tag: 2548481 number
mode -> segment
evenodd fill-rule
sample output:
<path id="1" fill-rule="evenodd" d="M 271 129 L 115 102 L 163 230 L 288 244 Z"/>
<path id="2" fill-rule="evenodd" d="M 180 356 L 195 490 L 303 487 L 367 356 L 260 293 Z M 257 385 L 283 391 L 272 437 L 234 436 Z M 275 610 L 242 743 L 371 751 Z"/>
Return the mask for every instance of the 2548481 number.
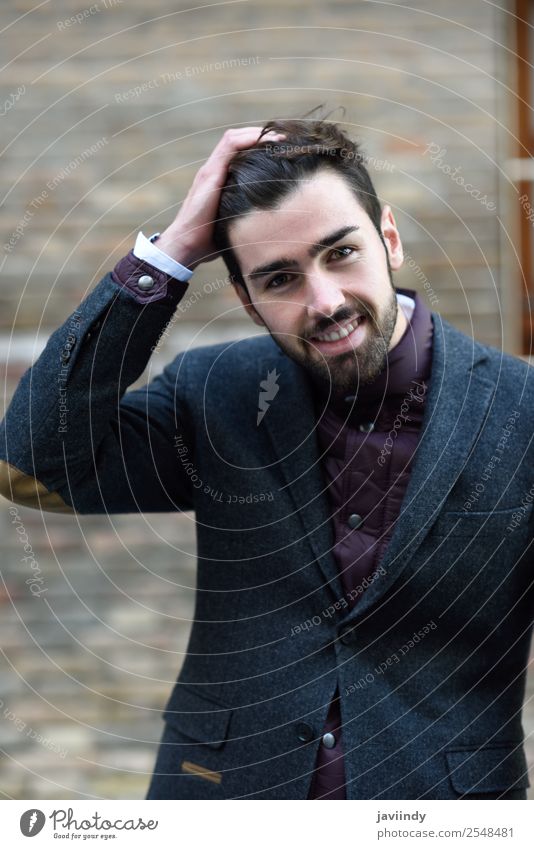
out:
<path id="1" fill-rule="evenodd" d="M 489 838 L 496 837 L 501 837 L 505 838 L 509 837 L 513 837 L 513 827 L 500 827 L 496 828 L 490 827 L 479 828 L 475 827 L 467 827 L 465 830 L 465 837 L 470 838 L 485 837 Z"/>

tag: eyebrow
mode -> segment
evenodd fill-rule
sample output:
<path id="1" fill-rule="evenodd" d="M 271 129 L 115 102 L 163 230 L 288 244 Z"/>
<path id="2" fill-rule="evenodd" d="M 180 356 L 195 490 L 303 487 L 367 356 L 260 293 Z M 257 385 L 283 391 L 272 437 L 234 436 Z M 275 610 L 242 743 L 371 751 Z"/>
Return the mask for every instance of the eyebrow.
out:
<path id="1" fill-rule="evenodd" d="M 320 242 L 312 244 L 308 250 L 308 254 L 312 259 L 316 256 L 326 247 L 330 247 L 350 233 L 360 229 L 359 225 L 348 225 L 333 232 L 324 237 Z M 278 270 L 298 267 L 298 263 L 294 258 L 281 257 L 281 258 L 255 268 L 247 275 L 250 280 L 255 280 Z"/>

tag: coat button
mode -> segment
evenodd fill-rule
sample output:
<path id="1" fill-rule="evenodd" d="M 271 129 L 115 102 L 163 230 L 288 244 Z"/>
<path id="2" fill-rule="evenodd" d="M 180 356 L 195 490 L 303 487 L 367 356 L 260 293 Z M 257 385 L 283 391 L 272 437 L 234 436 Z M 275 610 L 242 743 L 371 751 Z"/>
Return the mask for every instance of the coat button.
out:
<path id="1" fill-rule="evenodd" d="M 297 737 L 299 741 L 306 743 L 311 741 L 314 736 L 314 732 L 312 727 L 306 723 L 299 723 L 296 727 Z"/>
<path id="2" fill-rule="evenodd" d="M 99 318 L 95 323 L 91 325 L 89 329 L 86 333 L 84 338 L 84 342 L 90 341 L 93 336 L 101 327 L 102 322 Z"/>
<path id="3" fill-rule="evenodd" d="M 336 744 L 336 739 L 333 733 L 329 732 L 323 735 L 322 739 L 322 743 L 325 748 L 330 749 L 334 748 Z"/>
<path id="4" fill-rule="evenodd" d="M 155 284 L 154 278 L 149 275 L 142 275 L 137 282 L 137 287 L 143 291 L 147 291 L 153 288 Z"/>
<path id="5" fill-rule="evenodd" d="M 347 646 L 351 646 L 355 642 L 356 638 L 355 628 L 348 628 L 343 631 L 339 634 L 339 639 L 341 643 Z"/>
<path id="6" fill-rule="evenodd" d="M 354 513 L 349 516 L 348 520 L 348 524 L 350 528 L 355 529 L 359 528 L 362 524 L 364 520 L 359 514 Z"/>

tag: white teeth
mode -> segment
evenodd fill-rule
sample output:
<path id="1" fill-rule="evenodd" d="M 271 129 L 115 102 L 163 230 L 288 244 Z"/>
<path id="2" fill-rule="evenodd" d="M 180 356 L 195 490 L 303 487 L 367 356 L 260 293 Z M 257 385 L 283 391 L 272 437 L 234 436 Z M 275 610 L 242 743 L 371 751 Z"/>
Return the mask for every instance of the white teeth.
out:
<path id="1" fill-rule="evenodd" d="M 322 334 L 317 334 L 312 338 L 314 338 L 320 341 L 327 341 L 334 342 L 346 337 L 355 330 L 355 326 L 358 326 L 359 322 L 359 318 L 355 324 L 349 323 L 343 327 L 338 331 Z"/>

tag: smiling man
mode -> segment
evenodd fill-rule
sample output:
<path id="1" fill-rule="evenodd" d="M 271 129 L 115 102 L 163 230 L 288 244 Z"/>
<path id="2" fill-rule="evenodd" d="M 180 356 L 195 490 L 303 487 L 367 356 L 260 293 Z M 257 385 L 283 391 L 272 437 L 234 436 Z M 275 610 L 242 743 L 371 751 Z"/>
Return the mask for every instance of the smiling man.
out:
<path id="1" fill-rule="evenodd" d="M 186 657 L 164 712 L 165 728 L 148 793 L 150 799 L 525 799 L 528 782 L 521 714 L 533 614 L 532 426 L 534 403 L 532 370 L 521 361 L 466 337 L 430 309 L 418 293 L 393 287 L 393 274 L 403 262 L 401 241 L 390 206 L 380 204 L 358 145 L 327 120 L 289 120 L 227 131 L 197 175 L 173 223 L 149 239 L 140 233 L 135 245 L 51 337 L 43 353 L 21 379 L 2 425 L 2 493 L 21 505 L 72 513 L 195 511 L 198 553 L 196 610 Z M 218 256 L 224 259 L 237 294 L 250 318 L 268 332 L 243 341 L 183 351 L 145 386 L 129 392 L 173 316 L 195 267 Z"/>
<path id="2" fill-rule="evenodd" d="M 401 338 L 408 324 L 403 312 L 398 307 L 391 272 L 402 264 L 402 246 L 391 210 L 387 205 L 382 212 L 378 233 L 344 178 L 327 165 L 310 178 L 286 182 L 284 195 L 276 209 L 243 213 L 229 228 L 229 237 L 246 289 L 236 281 L 236 290 L 248 313 L 256 323 L 266 326 L 281 349 L 306 369 L 314 381 L 338 396 L 374 379 L 384 367 L 387 353 Z"/>

